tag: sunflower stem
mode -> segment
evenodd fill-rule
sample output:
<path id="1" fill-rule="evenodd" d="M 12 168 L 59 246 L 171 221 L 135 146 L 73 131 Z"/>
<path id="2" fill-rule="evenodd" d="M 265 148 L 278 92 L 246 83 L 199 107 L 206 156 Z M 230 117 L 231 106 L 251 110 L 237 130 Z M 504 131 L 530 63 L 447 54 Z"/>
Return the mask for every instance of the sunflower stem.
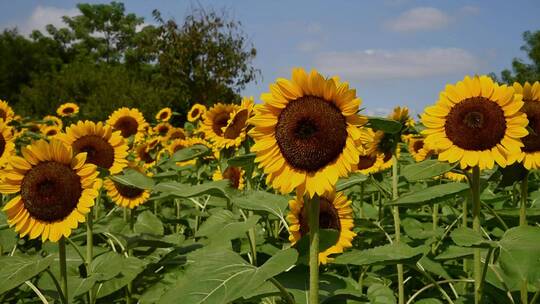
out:
<path id="1" fill-rule="evenodd" d="M 364 182 L 361 182 L 360 187 L 360 208 L 359 217 L 362 218 L 364 217 L 364 200 L 365 186 Z"/>
<path id="2" fill-rule="evenodd" d="M 59 249 L 59 255 L 60 277 L 62 286 L 62 290 L 64 301 L 65 304 L 69 303 L 68 291 L 67 278 L 66 252 L 65 240 L 63 236 L 59 241 L 58 243 Z"/>
<path id="3" fill-rule="evenodd" d="M 466 228 L 468 225 L 468 200 L 469 199 L 465 198 L 462 203 L 462 227 Z M 463 261 L 463 269 L 467 274 L 469 271 L 469 265 L 468 258 L 464 258 Z"/>
<path id="4" fill-rule="evenodd" d="M 432 216 L 432 227 L 434 234 L 437 230 L 438 226 L 438 224 L 439 205 L 435 204 L 433 205 Z M 432 246 L 432 253 L 435 254 L 436 247 L 436 243 L 433 243 Z"/>
<path id="5" fill-rule="evenodd" d="M 319 206 L 319 200 L 316 195 L 313 199 L 306 199 L 306 203 L 308 204 L 309 212 L 309 228 L 310 247 L 309 263 L 310 273 L 309 304 L 318 304 L 319 302 L 319 231 L 319 215 L 320 211 Z"/>
<path id="6" fill-rule="evenodd" d="M 472 170 L 471 188 L 472 200 L 473 229 L 473 231 L 479 234 L 481 233 L 480 212 L 481 203 L 480 202 L 480 170 L 478 166 L 474 166 Z M 481 253 L 480 248 L 475 248 L 473 258 L 474 262 L 474 266 L 473 270 L 475 283 L 474 286 L 475 304 L 481 303 L 481 288 L 482 274 Z"/>
<path id="7" fill-rule="evenodd" d="M 404 275 L 403 264 L 397 264 L 398 286 L 398 304 L 405 304 L 404 285 Z M 392 196 L 394 200 L 399 197 L 398 188 L 398 160 L 395 154 L 392 157 L 393 161 L 392 168 Z M 393 210 L 393 214 L 395 229 L 395 243 L 399 245 L 401 232 L 400 229 L 400 222 L 399 207 L 394 205 Z"/>
<path id="8" fill-rule="evenodd" d="M 528 170 L 524 178 L 521 182 L 521 199 L 520 212 L 519 225 L 522 226 L 527 226 L 527 220 L 526 215 L 527 209 L 528 185 L 528 174 L 529 176 Z"/>

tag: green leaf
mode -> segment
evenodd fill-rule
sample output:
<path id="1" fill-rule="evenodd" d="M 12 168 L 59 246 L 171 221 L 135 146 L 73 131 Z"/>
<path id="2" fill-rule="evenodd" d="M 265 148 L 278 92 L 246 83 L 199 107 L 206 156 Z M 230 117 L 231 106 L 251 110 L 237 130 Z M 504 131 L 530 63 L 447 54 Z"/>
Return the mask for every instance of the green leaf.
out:
<path id="1" fill-rule="evenodd" d="M 395 243 L 364 250 L 353 250 L 346 252 L 339 256 L 334 261 L 335 264 L 369 265 L 380 264 L 385 265 L 403 263 L 411 263 L 416 261 L 421 258 L 426 248 L 425 246 L 414 247 L 414 248 L 404 243 Z"/>
<path id="2" fill-rule="evenodd" d="M 242 196 L 238 196 L 233 198 L 233 204 L 234 204 L 243 209 L 259 211 L 264 211 L 274 215 L 279 218 L 284 219 L 287 206 L 288 206 L 288 199 L 286 196 L 269 193 L 265 191 L 246 191 Z"/>
<path id="3" fill-rule="evenodd" d="M 121 272 L 123 264 L 123 257 L 117 253 L 113 252 L 107 252 L 107 253 L 97 256 L 92 262 L 90 266 L 90 273 L 98 280 L 104 281 L 109 280 L 113 278 Z"/>
<path id="4" fill-rule="evenodd" d="M 417 262 L 427 271 L 433 273 L 445 279 L 449 280 L 453 279 L 452 278 L 441 264 L 432 260 L 425 256 L 424 256 Z"/>
<path id="5" fill-rule="evenodd" d="M 122 256 L 118 263 L 121 269 L 120 273 L 119 273 L 111 279 L 103 282 L 98 282 L 97 294 L 97 298 L 102 298 L 111 294 L 117 291 L 125 286 L 136 278 L 138 274 L 142 272 L 146 266 L 145 262 L 137 258 L 131 256 L 126 258 Z M 111 262 L 108 266 L 112 267 Z"/>
<path id="6" fill-rule="evenodd" d="M 482 235 L 474 231 L 470 228 L 464 227 L 459 227 L 451 232 L 451 237 L 455 244 L 459 246 L 466 247 L 485 247 L 494 246 L 497 244 L 493 241 L 485 240 Z"/>
<path id="7" fill-rule="evenodd" d="M 369 299 L 369 303 L 374 304 L 393 304 L 397 303 L 396 299 L 393 292 L 389 287 L 379 283 L 375 283 L 368 288 L 367 295 Z"/>
<path id="8" fill-rule="evenodd" d="M 524 179 L 528 171 L 526 170 L 520 162 L 517 162 L 504 168 L 500 167 L 499 170 L 502 174 L 502 178 L 497 186 L 502 188 L 513 185 L 515 183 Z"/>
<path id="9" fill-rule="evenodd" d="M 125 169 L 122 175 L 111 175 L 110 177 L 113 181 L 123 185 L 132 187 L 136 188 L 150 190 L 154 185 L 154 181 L 149 177 L 133 169 Z"/>
<path id="10" fill-rule="evenodd" d="M 353 174 L 348 177 L 343 179 L 338 180 L 337 184 L 336 185 L 336 191 L 342 191 L 351 187 L 362 183 L 366 181 L 368 177 L 362 174 Z"/>
<path id="11" fill-rule="evenodd" d="M 376 130 L 380 130 L 385 132 L 386 133 L 394 134 L 399 132 L 401 130 L 402 126 L 400 122 L 390 119 L 378 117 L 368 117 L 368 126 Z"/>
<path id="12" fill-rule="evenodd" d="M 451 260 L 465 257 L 474 255 L 473 254 L 474 250 L 473 248 L 450 245 L 447 249 L 437 256 L 434 258 L 437 260 Z"/>
<path id="13" fill-rule="evenodd" d="M 241 220 L 230 211 L 221 209 L 212 215 L 203 223 L 195 236 L 200 237 L 205 236 L 211 239 L 216 239 L 222 241 L 226 241 L 246 236 L 247 231 L 255 226 L 260 218 L 257 214 L 250 217 L 245 221 Z"/>
<path id="14" fill-rule="evenodd" d="M 396 200 L 389 203 L 393 205 L 413 206 L 420 205 L 431 204 L 443 201 L 448 199 L 456 195 L 465 193 L 468 189 L 468 185 L 464 183 L 448 183 L 434 186 L 407 194 L 402 196 Z"/>
<path id="15" fill-rule="evenodd" d="M 176 284 L 161 297 L 159 303 L 175 303 L 190 304 L 194 303 L 201 304 L 207 303 L 216 304 L 223 304 L 232 302 L 262 285 L 269 279 L 293 266 L 296 261 L 298 254 L 294 249 L 288 249 L 279 252 L 258 268 L 248 263 L 239 255 L 233 251 L 225 250 L 218 251 L 211 249 L 203 249 L 195 252 L 188 257 L 191 263 L 187 268 L 184 276 L 180 277 Z"/>
<path id="16" fill-rule="evenodd" d="M 54 260 L 54 255 L 50 255 L 44 258 L 39 256 L 0 256 L 0 295 L 16 287 L 47 269 Z"/>
<path id="17" fill-rule="evenodd" d="M 415 304 L 442 304 L 444 303 L 435 298 L 426 298 L 415 302 Z"/>
<path id="18" fill-rule="evenodd" d="M 334 245 L 338 242 L 340 233 L 338 230 L 330 229 L 319 229 L 319 252 L 322 252 Z M 307 264 L 309 259 L 309 233 L 304 236 L 295 244 L 295 248 L 299 251 L 299 262 Z"/>
<path id="19" fill-rule="evenodd" d="M 197 185 L 192 185 L 176 182 L 171 181 L 159 183 L 154 188 L 154 192 L 162 192 L 162 194 L 185 198 L 195 197 L 203 195 L 208 195 L 220 197 L 230 200 L 224 189 L 228 186 L 229 182 L 226 180 L 217 181 L 209 182 Z"/>
<path id="20" fill-rule="evenodd" d="M 426 160 L 421 162 L 408 165 L 403 168 L 403 176 L 410 182 L 427 179 L 439 176 L 451 170 L 455 166 L 445 162 L 441 162 L 437 160 Z"/>
<path id="21" fill-rule="evenodd" d="M 532 285 L 540 283 L 540 227 L 532 226 L 521 226 L 508 229 L 499 242 L 500 249 L 499 264 L 505 275 L 510 278 L 521 281 L 525 280 Z"/>
<path id="22" fill-rule="evenodd" d="M 141 234 L 143 233 L 156 235 L 163 236 L 164 234 L 164 229 L 163 224 L 158 217 L 148 210 L 141 213 L 137 216 L 137 220 L 134 226 L 134 232 Z M 132 212 L 136 212 L 133 209 Z"/>
<path id="23" fill-rule="evenodd" d="M 254 162 L 256 155 L 255 153 L 248 153 L 250 154 L 239 155 L 234 157 L 227 160 L 227 164 L 230 166 L 246 168 L 252 167 L 254 164 Z"/>
<path id="24" fill-rule="evenodd" d="M 173 154 L 170 160 L 170 162 L 181 162 L 185 161 L 204 156 L 208 154 L 209 154 L 210 150 L 209 148 L 205 146 L 200 144 L 197 144 L 190 147 L 185 148 L 177 151 Z"/>
<path id="25" fill-rule="evenodd" d="M 432 223 L 423 223 L 413 218 L 408 217 L 403 219 L 401 223 L 407 235 L 408 236 L 414 239 L 427 239 L 433 237 L 441 236 L 445 232 L 441 227 L 437 227 L 436 230 L 433 230 Z"/>

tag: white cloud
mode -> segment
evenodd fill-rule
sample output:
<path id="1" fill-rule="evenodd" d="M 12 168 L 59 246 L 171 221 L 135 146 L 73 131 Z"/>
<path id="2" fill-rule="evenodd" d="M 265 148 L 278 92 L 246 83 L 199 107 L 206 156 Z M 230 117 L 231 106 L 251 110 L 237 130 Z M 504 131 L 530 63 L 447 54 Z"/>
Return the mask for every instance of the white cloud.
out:
<path id="1" fill-rule="evenodd" d="M 402 32 L 427 31 L 443 28 L 449 24 L 452 18 L 437 8 L 429 7 L 417 7 L 404 12 L 394 19 L 386 22 L 385 27 L 391 31 Z"/>
<path id="2" fill-rule="evenodd" d="M 46 25 L 52 24 L 58 27 L 61 26 L 65 26 L 62 19 L 63 16 L 76 16 L 79 12 L 77 8 L 69 9 L 61 8 L 49 6 L 44 6 L 38 5 L 32 12 L 29 18 L 22 23 L 18 24 L 14 24 L 18 27 L 20 33 L 25 34 L 30 34 L 34 30 L 39 30 L 44 31 Z"/>
<path id="3" fill-rule="evenodd" d="M 380 50 L 375 50 L 371 49 L 359 51 L 345 52 L 328 52 L 318 54 L 315 58 L 315 65 L 326 74 L 339 75 L 345 79 L 354 80 L 405 79 L 421 78 L 435 76 L 469 73 L 474 73 L 479 67 L 479 61 L 475 56 L 463 49 L 457 48 L 432 48 L 428 49 Z"/>

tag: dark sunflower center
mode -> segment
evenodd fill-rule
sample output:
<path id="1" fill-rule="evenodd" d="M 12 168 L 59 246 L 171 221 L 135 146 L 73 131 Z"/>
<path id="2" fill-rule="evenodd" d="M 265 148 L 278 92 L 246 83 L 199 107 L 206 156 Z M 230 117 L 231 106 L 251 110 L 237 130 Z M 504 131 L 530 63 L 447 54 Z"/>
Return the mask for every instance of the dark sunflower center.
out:
<path id="1" fill-rule="evenodd" d="M 168 113 L 166 112 L 162 112 L 160 115 L 160 119 L 162 120 L 168 117 Z"/>
<path id="2" fill-rule="evenodd" d="M 233 167 L 229 166 L 223 173 L 223 178 L 228 179 L 230 183 L 231 187 L 236 188 L 234 189 L 239 189 L 241 176 L 241 169 L 236 167 Z"/>
<path id="3" fill-rule="evenodd" d="M 383 162 L 385 162 L 385 163 L 391 159 L 392 157 L 393 156 L 391 151 L 386 152 L 384 153 Z"/>
<path id="4" fill-rule="evenodd" d="M 223 135 L 225 138 L 230 139 L 234 139 L 238 137 L 241 133 L 245 126 L 248 118 L 248 111 L 245 109 L 239 112 L 234 116 L 233 120 L 229 126 L 226 129 Z"/>
<path id="5" fill-rule="evenodd" d="M 32 132 L 37 133 L 39 133 L 40 129 L 38 125 L 32 125 L 27 128 Z"/>
<path id="6" fill-rule="evenodd" d="M 360 156 L 358 165 L 357 165 L 359 170 L 367 169 L 371 167 L 375 164 L 376 160 L 377 159 L 375 155 L 366 155 L 364 156 Z"/>
<path id="7" fill-rule="evenodd" d="M 219 136 L 222 136 L 223 134 L 222 128 L 226 126 L 227 126 L 229 118 L 230 118 L 230 113 L 228 112 L 221 112 L 214 117 L 212 128 L 215 133 Z"/>
<path id="8" fill-rule="evenodd" d="M 448 138 L 457 146 L 466 150 L 485 150 L 490 149 L 497 145 L 505 135 L 506 127 L 506 121 L 503 110 L 498 104 L 482 97 L 474 97 L 465 100 L 455 105 L 450 111 L 446 118 L 445 131 Z"/>
<path id="9" fill-rule="evenodd" d="M 63 113 L 66 114 L 70 114 L 74 112 L 74 108 L 72 107 L 67 107 L 63 109 Z"/>
<path id="10" fill-rule="evenodd" d="M 424 145 L 424 141 L 422 140 L 418 140 L 413 143 L 413 148 L 414 152 L 417 152 L 422 149 Z"/>
<path id="11" fill-rule="evenodd" d="M 192 113 L 192 117 L 197 117 L 199 113 L 199 109 L 198 108 L 194 108 L 196 109 L 193 109 Z"/>
<path id="12" fill-rule="evenodd" d="M 330 201 L 326 199 L 321 197 L 319 200 L 319 225 L 320 229 L 332 229 L 340 231 L 341 229 L 339 215 L 337 210 Z M 306 236 L 309 232 L 309 220 L 308 209 L 306 205 L 301 208 L 299 223 L 300 221 L 300 232 L 302 236 Z"/>
<path id="13" fill-rule="evenodd" d="M 534 101 L 525 100 L 524 105 L 520 111 L 525 112 L 529 121 L 528 126 L 530 129 L 529 134 L 522 139 L 524 146 L 522 150 L 529 153 L 532 152 L 540 151 L 540 102 Z"/>
<path id="14" fill-rule="evenodd" d="M 181 144 L 178 144 L 173 147 L 173 152 L 176 152 L 184 148 L 185 148 L 185 146 Z"/>
<path id="15" fill-rule="evenodd" d="M 185 135 L 184 132 L 180 131 L 175 131 L 171 133 L 170 138 L 171 140 L 178 139 L 185 139 Z"/>
<path id="16" fill-rule="evenodd" d="M 137 133 L 138 129 L 138 123 L 136 119 L 132 117 L 126 116 L 118 119 L 114 125 L 114 129 L 116 130 L 120 130 L 121 131 L 121 135 L 125 138 L 129 137 Z"/>
<path id="17" fill-rule="evenodd" d="M 276 127 L 276 140 L 283 156 L 291 166 L 297 169 L 314 172 L 322 168 L 332 162 L 342 153 L 348 135 L 346 121 L 340 110 L 335 105 L 320 98 L 312 96 L 305 96 L 290 102 L 280 113 Z"/>
<path id="18" fill-rule="evenodd" d="M 114 182 L 115 187 L 118 192 L 119 192 L 121 196 L 126 198 L 133 199 L 139 197 L 144 191 L 145 190 L 134 187 L 129 186 Z"/>
<path id="19" fill-rule="evenodd" d="M 5 150 L 6 145 L 6 141 L 3 135 L 0 132 L 0 157 L 2 157 Z"/>
<path id="20" fill-rule="evenodd" d="M 141 160 L 146 163 L 152 163 L 154 160 L 151 154 L 146 150 L 146 146 L 141 146 L 138 150 L 138 155 Z"/>
<path id="21" fill-rule="evenodd" d="M 49 130 L 48 130 L 46 134 L 48 136 L 53 136 L 57 134 L 58 133 L 57 130 L 53 129 Z"/>
<path id="22" fill-rule="evenodd" d="M 27 172 L 21 183 L 21 196 L 25 207 L 33 218 L 47 222 L 54 222 L 62 220 L 70 214 L 76 207 L 81 196 L 82 190 L 80 178 L 74 171 L 67 166 L 56 162 L 45 162 L 37 165 Z"/>
<path id="23" fill-rule="evenodd" d="M 0 109 L 0 119 L 6 120 L 7 116 L 6 110 L 5 112 L 3 109 Z"/>
<path id="24" fill-rule="evenodd" d="M 76 140 L 72 145 L 75 153 L 87 152 L 87 162 L 97 165 L 99 167 L 108 169 L 113 165 L 114 161 L 114 149 L 107 141 L 100 137 L 95 135 L 86 135 Z"/>

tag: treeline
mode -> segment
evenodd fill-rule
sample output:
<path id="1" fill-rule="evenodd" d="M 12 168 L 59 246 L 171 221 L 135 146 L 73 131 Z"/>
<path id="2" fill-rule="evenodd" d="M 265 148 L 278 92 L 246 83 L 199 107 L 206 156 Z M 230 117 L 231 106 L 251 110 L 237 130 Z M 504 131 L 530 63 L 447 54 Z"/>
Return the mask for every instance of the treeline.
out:
<path id="1" fill-rule="evenodd" d="M 7 100 L 22 115 L 42 116 L 50 113 L 60 104 L 70 101 L 80 104 L 83 117 L 102 120 L 106 118 L 112 111 L 121 106 L 137 107 L 150 116 L 165 105 L 180 113 L 185 113 L 194 102 L 209 105 L 219 102 L 236 102 L 240 100 L 239 92 L 248 83 L 256 80 L 260 73 L 251 64 L 257 52 L 242 30 L 240 22 L 228 18 L 226 12 L 195 8 L 180 22 L 164 19 L 158 10 L 153 11 L 153 24 L 146 24 L 143 18 L 131 13 L 126 13 L 124 5 L 117 1 L 109 4 L 78 4 L 79 15 L 72 17 L 62 17 L 66 27 L 59 28 L 48 24 L 45 34 L 35 29 L 28 38 L 19 34 L 16 28 L 4 30 L 0 35 L 0 99 Z"/>

